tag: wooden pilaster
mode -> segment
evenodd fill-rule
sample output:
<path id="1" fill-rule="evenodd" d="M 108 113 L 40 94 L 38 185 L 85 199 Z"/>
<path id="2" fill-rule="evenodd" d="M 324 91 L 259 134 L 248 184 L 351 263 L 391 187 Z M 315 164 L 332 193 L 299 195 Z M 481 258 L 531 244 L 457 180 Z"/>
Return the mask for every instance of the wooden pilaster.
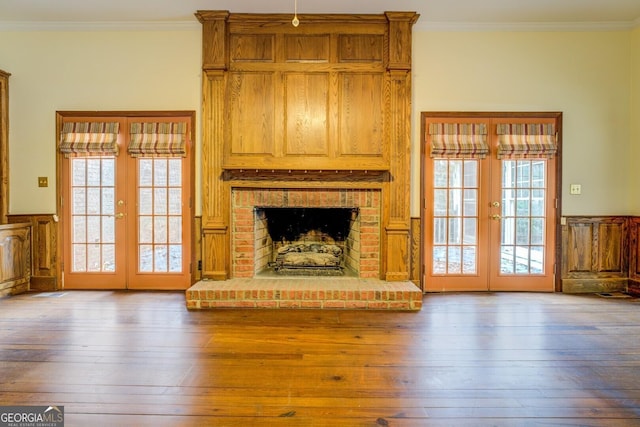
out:
<path id="1" fill-rule="evenodd" d="M 386 268 L 385 279 L 389 281 L 409 280 L 410 276 L 410 178 L 410 158 L 411 142 L 410 135 L 411 113 L 411 27 L 418 17 L 415 13 L 397 12 L 386 12 L 389 23 L 389 55 L 388 76 L 390 83 L 389 106 L 390 181 L 388 191 L 388 209 L 389 215 L 383 241 L 387 245 L 383 250 L 386 254 Z"/>
<path id="2" fill-rule="evenodd" d="M 225 74 L 228 64 L 227 37 L 227 20 L 230 14 L 225 11 L 200 11 L 196 15 L 203 25 L 203 72 L 202 175 L 202 278 L 223 280 L 229 277 L 229 198 L 228 189 L 223 179 L 223 148 L 224 128 Z"/>
<path id="3" fill-rule="evenodd" d="M 9 122 L 9 117 L 8 108 L 9 104 L 8 93 L 8 82 L 10 74 L 0 70 L 0 224 L 7 223 L 7 217 L 9 201 L 9 147 L 8 134 Z"/>

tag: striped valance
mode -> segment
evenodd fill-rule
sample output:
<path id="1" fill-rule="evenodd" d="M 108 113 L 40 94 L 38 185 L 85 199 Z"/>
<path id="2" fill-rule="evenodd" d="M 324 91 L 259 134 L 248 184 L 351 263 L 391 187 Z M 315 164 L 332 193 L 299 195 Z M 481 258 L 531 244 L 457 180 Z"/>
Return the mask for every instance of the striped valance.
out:
<path id="1" fill-rule="evenodd" d="M 557 151 L 557 147 L 555 127 L 553 124 L 497 124 L 498 146 L 497 156 L 499 159 L 506 158 L 553 158 Z"/>
<path id="2" fill-rule="evenodd" d="M 118 151 L 117 139 L 119 127 L 119 122 L 65 122 L 61 133 L 59 149 L 65 156 L 76 155 L 117 155 Z"/>
<path id="3" fill-rule="evenodd" d="M 430 153 L 431 157 L 460 158 L 485 158 L 489 151 L 489 147 L 487 143 L 487 128 L 486 124 L 438 123 L 430 123 L 428 131 L 431 143 Z"/>
<path id="4" fill-rule="evenodd" d="M 168 157 L 184 157 L 186 154 L 186 123 L 182 122 L 176 123 L 146 123 L 132 123 L 130 129 L 130 142 L 128 148 L 129 154 L 133 157 L 153 157 L 157 156 Z"/>

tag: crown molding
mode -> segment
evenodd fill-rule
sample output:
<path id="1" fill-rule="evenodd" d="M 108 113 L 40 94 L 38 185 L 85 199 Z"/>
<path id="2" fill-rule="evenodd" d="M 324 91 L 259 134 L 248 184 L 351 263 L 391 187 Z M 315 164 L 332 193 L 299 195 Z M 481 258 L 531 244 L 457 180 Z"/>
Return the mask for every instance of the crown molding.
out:
<path id="1" fill-rule="evenodd" d="M 201 30 L 201 26 L 198 21 L 194 19 L 193 21 L 130 21 L 108 22 L 79 22 L 57 21 L 0 21 L 0 31 L 23 31 L 27 32 L 48 31 L 135 31 L 182 31 Z"/>
<path id="2" fill-rule="evenodd" d="M 460 32 L 560 32 L 624 31 L 640 28 L 640 17 L 633 21 L 577 22 L 487 22 L 483 23 L 473 22 L 455 22 L 419 21 L 413 27 L 415 31 Z M 143 31 L 184 31 L 201 30 L 201 26 L 196 19 L 192 21 L 132 21 L 86 22 L 52 21 L 0 21 L 0 31 Z"/>
<path id="3" fill-rule="evenodd" d="M 580 32 L 607 31 L 628 31 L 640 27 L 640 17 L 636 20 L 627 22 L 621 21 L 609 22 L 611 21 L 599 22 L 488 22 L 484 23 L 472 22 L 440 22 L 428 21 L 418 22 L 413 28 L 418 31 L 485 32 Z"/>

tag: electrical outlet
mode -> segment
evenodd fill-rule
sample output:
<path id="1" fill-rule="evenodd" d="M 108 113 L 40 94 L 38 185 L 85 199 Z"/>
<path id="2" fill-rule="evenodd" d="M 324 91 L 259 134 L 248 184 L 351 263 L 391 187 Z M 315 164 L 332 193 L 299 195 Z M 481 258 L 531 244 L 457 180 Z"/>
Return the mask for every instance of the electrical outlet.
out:
<path id="1" fill-rule="evenodd" d="M 570 194 L 573 195 L 580 195 L 581 193 L 581 185 L 579 184 L 571 184 L 570 187 Z"/>

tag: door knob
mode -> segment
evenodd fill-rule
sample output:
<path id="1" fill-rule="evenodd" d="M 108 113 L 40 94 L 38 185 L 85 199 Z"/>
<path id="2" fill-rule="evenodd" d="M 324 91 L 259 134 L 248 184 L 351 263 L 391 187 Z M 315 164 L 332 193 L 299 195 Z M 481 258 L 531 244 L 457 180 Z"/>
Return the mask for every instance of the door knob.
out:
<path id="1" fill-rule="evenodd" d="M 116 215 L 115 213 L 115 218 L 118 219 L 122 219 L 124 217 L 124 213 L 117 213 Z"/>
<path id="2" fill-rule="evenodd" d="M 500 202 L 496 201 L 495 201 L 491 203 L 491 207 L 499 208 L 500 206 Z"/>
<path id="3" fill-rule="evenodd" d="M 495 215 L 491 215 L 491 219 L 498 221 L 501 220 L 501 216 L 497 214 L 493 214 Z"/>

